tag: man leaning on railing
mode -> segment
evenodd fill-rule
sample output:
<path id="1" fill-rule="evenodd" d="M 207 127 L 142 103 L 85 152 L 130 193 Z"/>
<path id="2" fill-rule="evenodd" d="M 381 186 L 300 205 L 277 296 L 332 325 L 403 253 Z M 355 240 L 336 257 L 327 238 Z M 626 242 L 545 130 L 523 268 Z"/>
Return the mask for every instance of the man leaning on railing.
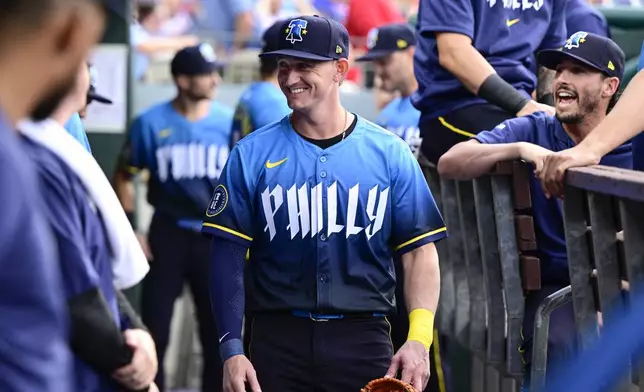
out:
<path id="1" fill-rule="evenodd" d="M 457 144 L 442 157 L 437 165 L 441 177 L 463 180 L 479 177 L 489 172 L 497 162 L 521 159 L 534 165 L 537 171 L 541 169 L 545 158 L 552 153 L 572 147 L 583 140 L 606 116 L 617 100 L 616 96 L 623 73 L 624 53 L 612 40 L 590 33 L 577 32 L 568 39 L 562 50 L 546 50 L 539 53 L 538 60 L 545 67 L 556 70 L 554 84 L 556 116 L 550 116 L 542 112 L 505 121 L 490 131 L 480 133 L 468 141 Z M 559 200 L 547 198 L 536 177 L 530 177 L 530 184 L 538 254 L 541 261 L 542 290 L 530 292 L 526 295 L 523 328 L 526 369 L 525 375 L 529 375 L 535 314 L 538 306 L 548 295 L 570 284 L 563 220 L 562 207 Z M 572 303 L 553 311 L 551 318 L 553 326 L 548 341 L 548 365 L 570 359 L 575 349 L 575 327 Z M 601 164 L 630 169 L 632 165 L 631 144 L 621 146 L 605 157 Z"/>

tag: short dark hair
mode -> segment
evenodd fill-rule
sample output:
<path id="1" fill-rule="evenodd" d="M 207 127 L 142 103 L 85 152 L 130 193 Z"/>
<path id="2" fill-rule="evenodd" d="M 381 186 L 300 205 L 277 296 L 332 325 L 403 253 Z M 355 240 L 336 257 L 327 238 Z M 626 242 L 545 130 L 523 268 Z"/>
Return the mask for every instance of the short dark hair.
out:
<path id="1" fill-rule="evenodd" d="M 156 5 L 152 3 L 141 3 L 137 5 L 137 18 L 139 23 L 143 22 L 153 14 L 156 8 Z"/>
<path id="2" fill-rule="evenodd" d="M 260 57 L 260 75 L 262 78 L 266 78 L 270 77 L 277 71 L 278 67 L 277 58 L 275 57 Z"/>
<path id="3" fill-rule="evenodd" d="M 30 26 L 37 26 L 44 16 L 56 6 L 59 0 L 0 0 L 0 25 L 4 26 L 21 27 L 26 28 Z M 8 30 L 4 30 L 5 35 Z"/>

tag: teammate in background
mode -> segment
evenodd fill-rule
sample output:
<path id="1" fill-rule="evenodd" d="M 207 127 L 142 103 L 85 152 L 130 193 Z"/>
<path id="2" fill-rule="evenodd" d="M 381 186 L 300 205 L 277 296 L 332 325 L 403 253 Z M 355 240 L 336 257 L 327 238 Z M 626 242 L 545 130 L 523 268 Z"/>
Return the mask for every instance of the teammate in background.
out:
<path id="1" fill-rule="evenodd" d="M 15 133 L 15 125 L 19 120 L 30 116 L 39 119 L 47 118 L 55 108 L 51 103 L 64 95 L 76 74 L 76 66 L 99 39 L 104 26 L 104 14 L 98 2 L 86 0 L 21 0 L 23 1 L 0 1 L 0 76 L 0 204 L 0 234 L 0 312 L 2 319 L 0 331 L 4 343 L 0 345 L 0 390 L 10 392 L 32 391 L 55 392 L 73 391 L 71 380 L 71 358 L 67 343 L 68 330 L 67 313 L 52 235 L 47 226 L 42 224 L 42 215 L 47 208 L 41 197 L 32 163 L 27 159 Z"/>
<path id="2" fill-rule="evenodd" d="M 86 98 L 86 102 L 84 106 L 78 113 L 81 119 L 85 119 L 88 105 L 95 101 L 101 103 L 101 104 L 112 105 L 113 101 L 98 93 L 96 85 L 97 85 L 98 72 L 95 66 L 89 63 L 88 64 L 89 73 L 90 79 L 89 88 L 87 92 Z"/>
<path id="3" fill-rule="evenodd" d="M 232 110 L 214 101 L 216 88 L 220 80 L 219 71 L 221 67 L 210 45 L 202 44 L 183 49 L 176 54 L 171 64 L 171 71 L 179 94 L 171 101 L 159 104 L 149 109 L 136 118 L 130 130 L 115 181 L 117 192 L 125 210 L 133 220 L 134 208 L 133 175 L 143 168 L 149 170 L 148 201 L 155 209 L 148 236 L 152 260 L 151 269 L 142 286 L 142 318 L 156 342 L 159 363 L 163 364 L 168 342 L 174 304 L 187 280 L 196 306 L 204 363 L 202 378 L 202 391 L 219 391 L 222 384 L 221 362 L 219 357 L 216 328 L 211 308 L 208 288 L 210 241 L 200 233 L 202 217 L 229 155 L 230 130 L 233 115 Z M 161 366 L 155 382 L 164 391 L 164 373 Z"/>
<path id="4" fill-rule="evenodd" d="M 599 164 L 603 156 L 622 144 L 644 131 L 644 74 L 644 70 L 640 70 L 633 78 L 625 89 L 618 103 L 608 116 L 580 143 L 572 148 L 555 153 L 546 157 L 542 168 L 537 174 L 548 197 L 557 196 L 562 196 L 564 189 L 563 184 L 565 173 L 568 168 L 594 165 Z M 642 158 L 638 142 L 634 142 L 634 164 L 638 165 Z"/>
<path id="5" fill-rule="evenodd" d="M 239 140 L 254 131 L 264 126 L 281 119 L 291 111 L 284 96 L 281 92 L 277 80 L 277 61 L 273 58 L 260 58 L 260 71 L 261 81 L 253 83 L 242 94 L 236 107 L 232 127 L 230 149 L 234 146 Z M 262 53 L 272 50 L 275 46 L 279 31 L 283 21 L 278 21 L 265 31 L 262 38 L 263 42 Z"/>
<path id="6" fill-rule="evenodd" d="M 413 153 L 417 156 L 421 141 L 418 123 L 421 113 L 411 104 L 411 95 L 417 89 L 418 85 L 414 75 L 413 64 L 414 51 L 416 44 L 415 31 L 407 24 L 390 24 L 373 29 L 369 32 L 367 44 L 368 51 L 362 56 L 355 60 L 359 62 L 372 61 L 375 67 L 375 76 L 381 79 L 381 88 L 387 92 L 392 93 L 399 92 L 399 97 L 393 99 L 383 108 L 375 122 L 382 127 L 401 137 L 410 147 Z"/>
<path id="7" fill-rule="evenodd" d="M 74 391 L 111 391 L 118 390 L 137 391 L 151 386 L 157 370 L 157 359 L 153 341 L 135 313 L 122 311 L 123 307 L 131 309 L 125 297 L 119 294 L 114 285 L 116 274 L 113 270 L 113 254 L 103 214 L 97 207 L 97 201 L 88 196 L 87 184 L 83 182 L 72 165 L 57 153 L 56 146 L 46 140 L 33 138 L 32 134 L 26 133 L 23 142 L 27 156 L 35 163 L 46 209 L 44 214 L 46 223 L 53 227 L 65 295 L 69 309 L 71 329 L 70 344 L 74 354 Z M 59 101 L 56 111 L 47 120 L 36 122 L 22 122 L 18 125 L 23 134 L 28 128 L 35 129 L 39 137 L 51 137 L 61 143 L 60 136 L 66 136 L 62 127 L 69 116 L 85 103 L 89 82 L 89 74 L 87 65 L 84 61 L 79 63 L 76 80 L 70 84 L 68 94 Z M 141 252 L 140 260 L 145 261 Z"/>
<path id="8" fill-rule="evenodd" d="M 542 166 L 545 157 L 553 152 L 563 150 L 579 143 L 591 133 L 594 127 L 604 119 L 617 100 L 617 93 L 624 68 L 624 53 L 611 39 L 584 32 L 577 32 L 568 39 L 562 50 L 545 50 L 538 54 L 539 64 L 556 71 L 554 86 L 556 101 L 556 118 L 540 113 L 506 121 L 489 131 L 481 132 L 469 141 L 460 143 L 448 151 L 439 161 L 438 170 L 441 176 L 462 180 L 471 179 L 486 174 L 497 162 L 520 159 L 532 163 L 538 171 Z M 541 262 L 542 290 L 529 292 L 526 297 L 523 328 L 526 369 L 526 380 L 529 380 L 535 314 L 538 306 L 550 294 L 570 284 L 563 219 L 562 206 L 558 200 L 547 199 L 536 177 L 531 177 L 530 184 L 537 243 L 537 254 Z M 570 360 L 575 352 L 576 333 L 573 308 L 571 303 L 552 312 L 550 334 L 548 338 L 548 366 Z M 602 164 L 630 169 L 632 165 L 631 144 L 625 144 L 606 156 Z"/>
<path id="9" fill-rule="evenodd" d="M 583 31 L 606 37 L 611 39 L 610 30 L 606 19 L 604 16 L 596 7 L 589 4 L 587 0 L 567 0 L 566 11 L 565 9 L 566 25 L 566 29 L 569 35 L 571 35 L 575 32 L 579 31 Z"/>
<path id="10" fill-rule="evenodd" d="M 368 51 L 355 61 L 373 61 L 375 74 L 382 82 L 381 88 L 386 92 L 390 93 L 399 92 L 399 97 L 395 98 L 384 107 L 376 120 L 376 124 L 388 130 L 402 138 L 410 147 L 411 151 L 418 157 L 421 140 L 418 128 L 420 113 L 411 103 L 410 96 L 416 90 L 418 85 L 414 76 L 413 65 L 414 50 L 416 43 L 415 31 L 407 24 L 391 24 L 372 29 L 369 33 L 367 45 Z M 396 292 L 397 314 L 391 318 L 391 333 L 394 350 L 398 350 L 405 342 L 409 326 L 407 310 L 404 301 L 404 287 L 403 280 L 398 280 Z M 445 362 L 436 357 L 441 354 L 436 351 L 436 344 L 430 349 L 431 367 L 431 374 L 445 373 L 444 369 L 435 369 Z M 425 391 L 445 391 L 444 381 L 438 377 L 432 377 Z M 396 276 L 403 276 L 402 264 L 399 260 L 395 260 Z"/>
<path id="11" fill-rule="evenodd" d="M 220 349 L 224 365 L 224 390 L 243 392 L 247 382 L 253 392 L 262 391 L 357 391 L 374 378 L 397 375 L 402 369 L 402 379 L 423 390 L 429 378 L 429 348 L 432 344 L 433 319 L 439 295 L 440 281 L 437 253 L 433 242 L 445 237 L 447 231 L 417 162 L 406 144 L 395 135 L 342 108 L 338 91 L 348 71 L 348 31 L 337 22 L 320 16 L 301 16 L 282 23 L 277 50 L 261 56 L 277 56 L 279 83 L 293 114 L 242 139 L 233 149 L 205 215 L 202 231 L 212 235 L 210 296 L 220 333 Z M 385 315 L 395 313 L 394 255 L 402 258 L 405 284 L 405 300 L 411 313 L 408 340 L 394 357 Z M 249 311 L 253 314 L 252 345 L 246 357 L 241 340 L 242 318 L 246 297 L 243 285 L 246 280 Z M 245 269 L 245 255 L 250 246 L 250 259 Z"/>
<path id="12" fill-rule="evenodd" d="M 91 149 L 79 112 L 74 112 L 70 118 L 65 122 L 64 127 L 72 137 L 78 141 L 87 151 L 91 153 Z M 80 112 L 81 108 L 78 109 Z"/>
<path id="13" fill-rule="evenodd" d="M 538 78 L 531 69 L 536 50 L 560 48 L 566 40 L 565 15 L 565 1 L 546 0 L 524 3 L 524 9 L 514 9 L 511 2 L 495 0 L 420 0 L 417 27 L 418 45 L 415 52 L 415 75 L 420 86 L 412 97 L 412 103 L 422 113 L 419 125 L 424 142 L 421 147 L 423 154 L 431 163 L 436 163 L 442 154 L 458 142 L 467 140 L 482 130 L 491 129 L 503 121 L 516 116 L 525 116 L 538 111 L 554 114 L 554 107 L 535 102 L 530 97 L 536 87 L 537 102 L 549 101 L 554 73 L 542 67 L 538 71 Z"/>
<path id="14" fill-rule="evenodd" d="M 85 118 L 86 110 L 88 104 L 95 100 L 102 103 L 111 104 L 112 101 L 95 93 L 95 78 L 96 72 L 93 66 L 87 64 L 90 69 L 89 76 L 91 78 L 89 91 L 87 95 L 87 101 L 82 103 L 80 107 L 75 111 L 64 124 L 64 128 L 89 152 L 91 153 L 91 149 L 84 126 L 81 120 Z"/>

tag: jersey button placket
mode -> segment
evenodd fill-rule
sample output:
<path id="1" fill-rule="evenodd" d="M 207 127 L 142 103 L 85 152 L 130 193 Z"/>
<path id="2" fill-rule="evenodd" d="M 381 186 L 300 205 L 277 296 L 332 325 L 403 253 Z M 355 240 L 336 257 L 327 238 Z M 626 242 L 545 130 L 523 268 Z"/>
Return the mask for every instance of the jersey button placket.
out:
<path id="1" fill-rule="evenodd" d="M 324 228 L 319 235 L 317 258 L 317 271 L 318 275 L 317 288 L 317 303 L 318 307 L 328 307 L 330 305 L 330 289 L 329 264 L 328 237 L 326 233 L 326 224 L 322 224 Z M 328 160 L 327 156 L 323 155 L 318 157 L 316 167 L 316 171 L 319 175 L 320 182 L 322 186 L 322 208 L 323 212 L 322 221 L 326 223 L 329 215 L 327 197 L 328 184 L 327 175 L 328 177 L 327 169 L 325 164 Z"/>

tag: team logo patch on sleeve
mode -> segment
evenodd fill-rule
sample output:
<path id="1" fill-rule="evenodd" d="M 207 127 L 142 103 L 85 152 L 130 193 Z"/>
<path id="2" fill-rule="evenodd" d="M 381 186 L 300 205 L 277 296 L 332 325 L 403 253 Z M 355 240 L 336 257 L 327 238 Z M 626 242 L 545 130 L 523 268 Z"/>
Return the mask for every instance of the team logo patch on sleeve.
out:
<path id="1" fill-rule="evenodd" d="M 206 211 L 206 217 L 213 217 L 218 215 L 224 210 L 227 205 L 228 199 L 228 193 L 224 185 L 219 184 L 215 189 L 213 196 Z"/>

